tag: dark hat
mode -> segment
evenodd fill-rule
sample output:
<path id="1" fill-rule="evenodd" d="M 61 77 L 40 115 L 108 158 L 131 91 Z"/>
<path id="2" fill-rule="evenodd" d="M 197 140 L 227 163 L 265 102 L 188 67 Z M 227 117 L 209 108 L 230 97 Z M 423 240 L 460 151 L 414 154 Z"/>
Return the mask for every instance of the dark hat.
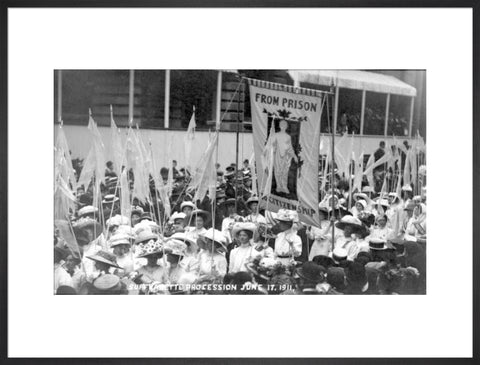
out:
<path id="1" fill-rule="evenodd" d="M 154 221 L 154 220 L 151 213 L 149 212 L 143 212 L 145 213 L 141 214 L 140 221 L 144 219 L 148 219 L 149 220 Z"/>
<path id="2" fill-rule="evenodd" d="M 345 281 L 345 272 L 343 268 L 337 267 L 329 267 L 327 271 L 327 282 L 333 287 L 338 290 L 344 290 L 346 286 Z"/>
<path id="3" fill-rule="evenodd" d="M 369 241 L 369 248 L 372 250 L 386 250 L 391 249 L 395 250 L 395 247 L 389 244 L 384 240 L 373 238 L 372 237 Z"/>
<path id="4" fill-rule="evenodd" d="M 356 287 L 365 285 L 366 284 L 368 280 L 366 271 L 365 267 L 361 264 L 357 262 L 351 262 L 346 269 L 346 278 L 348 283 Z"/>
<path id="5" fill-rule="evenodd" d="M 396 250 L 396 253 L 401 255 L 402 254 L 404 253 L 405 249 L 405 242 L 407 241 L 402 238 L 395 238 L 388 241 Z"/>
<path id="6" fill-rule="evenodd" d="M 227 199 L 222 203 L 226 206 L 231 205 L 235 205 L 236 203 L 236 202 L 235 198 L 230 198 L 228 199 Z"/>
<path id="7" fill-rule="evenodd" d="M 118 264 L 116 260 L 116 256 L 113 254 L 109 252 L 102 250 L 100 250 L 95 254 L 91 256 L 87 256 L 89 259 L 107 264 L 113 267 L 120 269 L 122 269 Z"/>
<path id="8" fill-rule="evenodd" d="M 335 262 L 334 261 L 331 257 L 324 255 L 318 255 L 314 257 L 313 257 L 312 261 L 319 265 L 324 267 L 328 269 L 329 267 L 334 266 Z"/>
<path id="9" fill-rule="evenodd" d="M 93 203 L 93 199 L 92 195 L 88 194 L 89 193 L 85 193 L 81 195 L 80 195 L 77 199 L 80 204 L 85 205 L 90 205 Z"/>
<path id="10" fill-rule="evenodd" d="M 64 285 L 57 287 L 56 295 L 76 295 L 77 293 L 75 289 L 73 287 L 65 285 Z"/>
<path id="11" fill-rule="evenodd" d="M 236 170 L 235 166 L 227 166 L 225 170 L 228 172 L 234 172 Z"/>
<path id="12" fill-rule="evenodd" d="M 310 261 L 306 261 L 296 272 L 297 272 L 299 276 L 308 281 L 320 283 L 324 281 L 326 269 L 322 266 L 319 265 L 314 262 Z"/>

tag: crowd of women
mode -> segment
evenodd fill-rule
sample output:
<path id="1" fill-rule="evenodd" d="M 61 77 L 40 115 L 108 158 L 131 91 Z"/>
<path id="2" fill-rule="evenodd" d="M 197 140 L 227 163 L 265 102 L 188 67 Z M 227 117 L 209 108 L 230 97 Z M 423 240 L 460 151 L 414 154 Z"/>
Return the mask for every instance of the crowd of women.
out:
<path id="1" fill-rule="evenodd" d="M 102 200 L 95 205 L 91 189 L 77 191 L 76 209 L 68 220 L 55 222 L 54 253 L 54 289 L 56 294 L 325 294 L 424 294 L 426 290 L 426 187 L 414 189 L 421 194 L 414 197 L 412 185 L 404 185 L 400 193 L 377 192 L 365 183 L 361 191 L 348 192 L 348 184 L 339 184 L 333 189 L 327 185 L 325 191 L 321 191 L 319 208 L 320 222 L 319 226 L 308 226 L 300 221 L 297 212 L 281 209 L 276 212 L 260 207 L 258 197 L 251 192 L 251 175 L 247 162 L 242 170 L 230 165 L 225 171 L 218 170 L 218 186 L 215 199 L 207 197 L 203 201 L 192 202 L 192 193 L 188 188 L 188 176 L 176 170 L 174 176 L 176 183 L 171 199 L 172 215 L 165 216 L 164 209 L 158 201 L 141 204 L 134 199 L 131 207 L 122 210 L 119 203 L 118 178 L 114 173 L 107 173 L 106 183 L 102 185 Z"/>

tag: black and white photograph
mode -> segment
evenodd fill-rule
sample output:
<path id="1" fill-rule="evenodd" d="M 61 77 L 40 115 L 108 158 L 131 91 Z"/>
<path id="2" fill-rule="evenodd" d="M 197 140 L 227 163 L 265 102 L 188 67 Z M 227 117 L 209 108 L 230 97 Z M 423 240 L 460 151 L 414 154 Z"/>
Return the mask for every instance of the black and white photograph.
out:
<path id="1" fill-rule="evenodd" d="M 326 1 L 205 3 L 154 1 L 63 2 L 43 0 L 34 3 L 14 0 L 0 3 L 0 64 L 2 104 L 2 203 L 1 287 L 2 297 L 2 353 L 6 361 L 86 363 L 278 364 L 359 364 L 458 362 L 478 357 L 478 237 L 480 132 L 478 127 L 479 53 L 478 1 L 419 4 L 381 1 L 332 3 Z"/>
<path id="2" fill-rule="evenodd" d="M 427 233 L 426 70 L 277 70 L 257 69 L 102 70 L 60 69 L 53 71 L 54 95 L 54 269 L 53 292 L 57 295 L 421 295 L 427 294 Z"/>

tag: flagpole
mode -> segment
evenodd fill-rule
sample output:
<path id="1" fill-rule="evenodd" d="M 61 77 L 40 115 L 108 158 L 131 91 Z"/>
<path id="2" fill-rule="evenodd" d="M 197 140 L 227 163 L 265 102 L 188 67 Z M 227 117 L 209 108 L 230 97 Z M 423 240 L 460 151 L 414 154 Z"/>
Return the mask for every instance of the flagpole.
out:
<path id="1" fill-rule="evenodd" d="M 332 127 L 332 121 L 328 118 L 330 124 L 330 128 L 332 137 L 331 150 L 331 159 L 332 163 L 331 170 L 331 201 L 332 213 L 330 218 L 332 230 L 332 253 L 335 245 L 335 210 L 334 187 L 334 173 L 335 167 L 334 169 L 335 163 L 335 131 Z M 335 109 L 334 114 L 338 113 Z M 336 93 L 335 95 L 336 99 L 338 97 Z M 327 106 L 327 112 L 329 109 L 327 104 Z M 333 84 L 330 88 L 333 89 Z M 328 103 L 329 98 L 326 102 Z M 335 107 L 336 105 L 338 103 L 335 103 Z"/>
<path id="2" fill-rule="evenodd" d="M 236 165 L 235 186 L 235 211 L 238 215 L 238 183 L 239 161 L 239 136 L 240 120 L 239 115 L 240 97 L 238 97 L 237 106 L 237 118 L 236 139 Z M 241 79 L 240 78 L 239 86 L 240 86 L 243 80 Z M 238 91 L 238 86 L 237 89 Z"/>

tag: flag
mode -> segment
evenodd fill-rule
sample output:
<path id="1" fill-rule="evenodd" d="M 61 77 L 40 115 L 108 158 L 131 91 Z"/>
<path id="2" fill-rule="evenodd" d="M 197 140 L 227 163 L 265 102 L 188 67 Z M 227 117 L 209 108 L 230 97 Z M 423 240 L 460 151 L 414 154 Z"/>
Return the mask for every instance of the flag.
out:
<path id="1" fill-rule="evenodd" d="M 360 193 L 362 187 L 363 173 L 363 159 L 364 155 L 363 151 L 362 151 L 358 159 L 354 161 L 355 170 L 354 177 L 354 181 L 352 191 L 355 191 L 356 188 Z"/>
<path id="2" fill-rule="evenodd" d="M 191 157 L 192 147 L 194 143 L 195 139 L 195 130 L 196 126 L 195 115 L 195 107 L 193 107 L 193 111 L 189 124 L 188 128 L 184 137 L 185 160 L 185 165 L 187 169 L 187 170 L 191 171 L 193 163 L 192 164 Z M 210 137 L 209 135 L 209 139 L 210 141 Z"/>
<path id="3" fill-rule="evenodd" d="M 130 189 L 128 179 L 128 172 L 127 168 L 124 168 L 120 175 L 120 197 L 121 215 L 123 216 L 130 217 L 131 215 Z"/>
<path id="4" fill-rule="evenodd" d="M 148 180 L 145 179 L 145 161 L 138 137 L 130 126 L 127 134 L 126 147 L 126 165 L 127 171 L 133 170 L 133 188 L 132 197 L 137 199 L 143 203 L 148 201 Z"/>
<path id="5" fill-rule="evenodd" d="M 409 149 L 407 152 L 406 158 L 405 159 L 405 163 L 403 177 L 403 183 L 404 185 L 408 185 L 411 183 L 410 170 L 410 163 L 411 157 L 410 157 L 412 153 L 412 149 Z"/>
<path id="6" fill-rule="evenodd" d="M 112 154 L 112 158 L 114 165 L 114 170 L 119 177 L 122 171 L 123 159 L 123 152 L 120 129 L 116 125 L 113 116 L 113 110 L 111 105 L 111 136 Z"/>
<path id="7" fill-rule="evenodd" d="M 374 154 L 371 154 L 368 160 L 363 173 L 366 177 L 370 187 L 374 188 L 373 169 L 372 167 L 374 163 Z"/>
<path id="8" fill-rule="evenodd" d="M 90 114 L 88 128 L 90 132 L 93 142 L 93 146 L 92 147 L 94 151 L 95 163 L 96 164 L 95 169 L 95 176 L 98 182 L 105 182 L 105 169 L 106 165 L 105 152 L 105 148 L 99 131 L 96 124 L 91 115 Z"/>
<path id="9" fill-rule="evenodd" d="M 209 197 L 214 197 L 216 192 L 216 181 L 215 154 L 219 132 L 218 130 L 217 130 L 212 140 L 207 148 L 206 152 L 203 166 L 199 166 L 199 169 L 203 172 L 197 186 L 195 186 L 196 190 L 193 202 L 198 200 L 202 201 L 208 191 Z"/>
<path id="10" fill-rule="evenodd" d="M 62 176 L 66 183 L 71 185 L 74 191 L 76 189 L 76 183 L 75 171 L 73 168 L 70 152 L 65 134 L 62 126 L 60 125 L 58 129 L 56 142 L 55 149 L 55 175 Z"/>
<path id="11" fill-rule="evenodd" d="M 255 155 L 253 150 L 252 153 L 252 154 L 249 160 L 249 165 L 251 173 L 252 187 L 252 193 L 254 196 L 258 196 L 257 178 L 255 162 Z"/>
<path id="12" fill-rule="evenodd" d="M 69 186 L 63 178 L 62 176 L 57 176 L 55 181 L 54 200 L 54 213 L 55 219 L 59 219 L 64 220 L 69 218 L 69 215 L 75 211 L 75 204 L 76 198 Z"/>

